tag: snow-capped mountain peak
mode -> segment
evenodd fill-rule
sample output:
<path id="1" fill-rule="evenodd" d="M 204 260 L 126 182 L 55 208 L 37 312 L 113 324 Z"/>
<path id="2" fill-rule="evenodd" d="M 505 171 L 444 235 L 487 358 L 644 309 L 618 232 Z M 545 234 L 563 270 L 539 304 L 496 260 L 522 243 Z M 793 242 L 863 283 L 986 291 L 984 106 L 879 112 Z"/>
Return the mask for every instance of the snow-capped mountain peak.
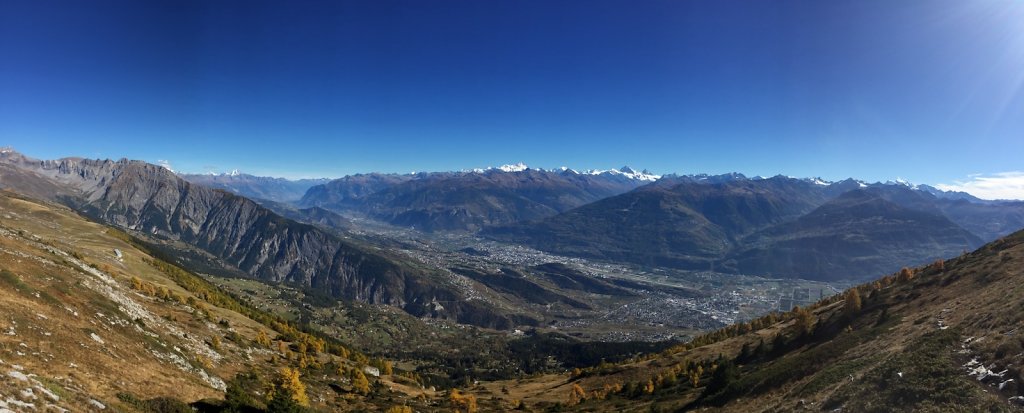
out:
<path id="1" fill-rule="evenodd" d="M 654 174 L 647 170 L 638 171 L 628 166 L 624 166 L 618 169 L 612 169 L 604 170 L 594 169 L 586 170 L 581 172 L 566 166 L 562 166 L 557 168 L 547 169 L 541 168 L 535 170 L 550 172 L 555 172 L 567 174 L 602 175 L 619 176 L 634 180 L 653 182 L 661 178 L 661 175 Z M 519 162 L 514 164 L 507 164 L 499 167 L 477 168 L 466 170 L 462 172 L 485 173 L 489 171 L 499 171 L 509 173 L 521 172 L 532 169 L 523 162 Z"/>
<path id="2" fill-rule="evenodd" d="M 172 167 L 170 161 L 166 160 L 157 160 L 157 165 L 171 172 L 172 173 L 177 173 Z"/>
<path id="3" fill-rule="evenodd" d="M 661 176 L 653 174 L 646 170 L 638 172 L 627 166 L 625 166 L 619 169 L 601 170 L 594 169 L 585 171 L 584 174 L 595 175 L 616 175 L 625 177 L 631 179 L 643 181 L 655 181 L 661 178 Z"/>
<path id="4" fill-rule="evenodd" d="M 807 178 L 807 182 L 809 182 L 816 185 L 827 186 L 832 184 L 834 182 L 823 180 L 822 178 L 818 177 L 814 177 L 812 178 Z"/>
<path id="5" fill-rule="evenodd" d="M 529 169 L 528 166 L 521 162 L 514 164 L 508 164 L 500 166 L 498 169 L 505 172 L 520 172 Z"/>
<path id="6" fill-rule="evenodd" d="M 919 189 L 918 186 L 913 184 L 907 180 L 900 177 L 898 177 L 893 180 L 886 181 L 884 185 L 895 185 L 902 186 L 913 189 Z"/>

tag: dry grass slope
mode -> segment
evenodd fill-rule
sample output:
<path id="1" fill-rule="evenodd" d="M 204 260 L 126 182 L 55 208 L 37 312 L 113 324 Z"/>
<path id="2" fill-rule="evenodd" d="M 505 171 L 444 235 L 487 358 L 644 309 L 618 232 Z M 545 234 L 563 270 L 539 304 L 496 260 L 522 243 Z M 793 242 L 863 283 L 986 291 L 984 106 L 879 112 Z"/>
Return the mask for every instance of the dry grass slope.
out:
<path id="1" fill-rule="evenodd" d="M 720 411 L 733 412 L 839 411 L 1020 411 L 1024 343 L 1018 330 L 1024 319 L 1024 231 L 995 241 L 970 254 L 899 273 L 853 288 L 861 300 L 860 308 L 844 301 L 844 294 L 827 299 L 807 308 L 710 333 L 691 344 L 623 364 L 597 366 L 565 375 L 547 375 L 524 380 L 486 383 L 474 389 L 478 398 L 520 402 L 534 409 L 567 409 L 577 411 Z"/>
<path id="2" fill-rule="evenodd" d="M 267 402 L 259 397 L 283 367 L 291 367 L 300 372 L 312 408 L 338 410 L 382 409 L 395 404 L 426 403 L 424 396 L 434 396 L 401 373 L 371 377 L 372 391 L 366 396 L 352 391 L 345 374 L 371 364 L 386 365 L 385 360 L 374 361 L 337 343 L 302 331 L 271 314 L 247 306 L 197 276 L 158 259 L 121 232 L 86 220 L 67 208 L 0 191 L 0 405 L 0 409 L 43 411 L 56 410 L 152 411 L 157 405 L 170 408 L 203 399 L 215 412 L 229 387 L 240 390 L 253 406 L 261 407 Z M 242 380 L 231 380 L 241 373 Z"/>

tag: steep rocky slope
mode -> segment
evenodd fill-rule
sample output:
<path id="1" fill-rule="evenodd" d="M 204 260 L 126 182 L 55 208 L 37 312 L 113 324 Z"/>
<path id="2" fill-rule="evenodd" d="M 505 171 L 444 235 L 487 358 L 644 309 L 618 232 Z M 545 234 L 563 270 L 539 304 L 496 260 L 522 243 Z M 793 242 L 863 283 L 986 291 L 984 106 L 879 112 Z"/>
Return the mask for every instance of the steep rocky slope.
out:
<path id="1" fill-rule="evenodd" d="M 75 218 L 73 213 L 13 197 L 3 192 L 0 198 L 0 297 L 4 309 L 0 327 L 5 333 L 0 339 L 1 358 L 0 406 L 43 411 L 50 405 L 82 410 L 94 403 L 101 405 L 117 404 L 117 393 L 128 392 L 148 397 L 169 396 L 192 399 L 218 396 L 225 387 L 223 377 L 236 369 L 230 365 L 241 361 L 239 355 L 216 351 L 204 342 L 221 333 L 200 323 L 187 328 L 167 321 L 164 316 L 192 319 L 193 306 L 166 306 L 134 293 L 129 286 L 129 274 L 147 282 L 160 281 L 159 271 L 144 262 L 146 255 L 104 232 L 104 228 Z M 234 330 L 253 337 L 260 325 L 218 308 L 210 314 L 235 321 Z M 193 295 L 165 281 L 159 284 L 184 297 Z M 211 361 L 209 367 L 199 365 L 200 356 Z M 115 248 L 122 254 L 119 260 Z"/>
<path id="2" fill-rule="evenodd" d="M 508 328 L 511 322 L 480 303 L 465 300 L 458 288 L 446 278 L 402 264 L 378 252 L 373 252 L 312 226 L 285 219 L 252 201 L 229 193 L 191 184 L 161 167 L 136 161 L 91 160 L 72 158 L 50 161 L 33 160 L 16 153 L 0 154 L 0 160 L 12 174 L 1 185 L 60 201 L 102 221 L 159 239 L 177 241 L 196 247 L 218 259 L 219 263 L 264 281 L 292 283 L 337 297 L 398 306 L 413 314 L 449 317 L 471 323 Z M 23 183 L 36 181 L 59 187 L 59 193 L 45 193 Z M 436 305 L 437 300 L 445 302 L 444 306 Z"/>

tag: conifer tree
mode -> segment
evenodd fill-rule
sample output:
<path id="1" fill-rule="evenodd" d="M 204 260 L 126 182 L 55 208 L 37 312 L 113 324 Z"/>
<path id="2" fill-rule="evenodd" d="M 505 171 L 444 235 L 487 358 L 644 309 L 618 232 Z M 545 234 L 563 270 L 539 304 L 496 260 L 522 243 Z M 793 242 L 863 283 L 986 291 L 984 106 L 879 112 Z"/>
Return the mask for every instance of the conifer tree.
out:
<path id="1" fill-rule="evenodd" d="M 914 275 L 913 271 L 906 267 L 905 267 L 900 270 L 897 280 L 898 282 L 903 283 L 908 282 L 913 279 Z"/>
<path id="2" fill-rule="evenodd" d="M 370 384 L 366 376 L 361 370 L 357 369 L 352 370 L 351 380 L 354 391 L 364 395 L 368 394 L 370 390 Z"/>
<path id="3" fill-rule="evenodd" d="M 578 404 L 586 399 L 586 394 L 583 388 L 576 383 L 574 383 L 571 388 L 569 398 L 569 405 L 573 406 Z"/>
<path id="4" fill-rule="evenodd" d="M 795 324 L 798 334 L 809 335 L 813 332 L 814 322 L 813 316 L 810 311 L 799 307 L 794 307 L 793 311 L 795 320 Z"/>
<path id="5" fill-rule="evenodd" d="M 846 317 L 851 318 L 857 314 L 862 309 L 862 302 L 858 288 L 850 288 L 844 295 L 844 307 L 843 312 Z"/>
<path id="6" fill-rule="evenodd" d="M 279 375 L 272 384 L 270 395 L 270 400 L 267 406 L 269 412 L 302 412 L 309 404 L 309 400 L 306 392 L 306 388 L 300 378 L 300 371 L 286 367 L 281 370 Z"/>

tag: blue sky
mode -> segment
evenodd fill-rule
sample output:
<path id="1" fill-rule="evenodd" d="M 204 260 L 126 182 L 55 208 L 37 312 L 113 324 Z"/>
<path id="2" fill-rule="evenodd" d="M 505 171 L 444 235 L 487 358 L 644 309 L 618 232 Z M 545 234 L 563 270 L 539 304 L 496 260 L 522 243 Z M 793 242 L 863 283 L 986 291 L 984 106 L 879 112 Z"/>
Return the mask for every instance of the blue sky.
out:
<path id="1" fill-rule="evenodd" d="M 916 182 L 967 188 L 981 177 L 1021 184 L 1024 167 L 1024 4 L 1020 1 L 670 1 L 289 1 L 0 1 L 0 143 L 39 158 L 75 156 L 168 160 L 178 170 L 196 172 L 233 170 L 275 176 L 338 176 L 355 172 L 453 170 L 521 162 L 540 167 L 606 168 L 627 165 L 663 173 L 729 172 L 883 180 L 900 177 Z"/>

